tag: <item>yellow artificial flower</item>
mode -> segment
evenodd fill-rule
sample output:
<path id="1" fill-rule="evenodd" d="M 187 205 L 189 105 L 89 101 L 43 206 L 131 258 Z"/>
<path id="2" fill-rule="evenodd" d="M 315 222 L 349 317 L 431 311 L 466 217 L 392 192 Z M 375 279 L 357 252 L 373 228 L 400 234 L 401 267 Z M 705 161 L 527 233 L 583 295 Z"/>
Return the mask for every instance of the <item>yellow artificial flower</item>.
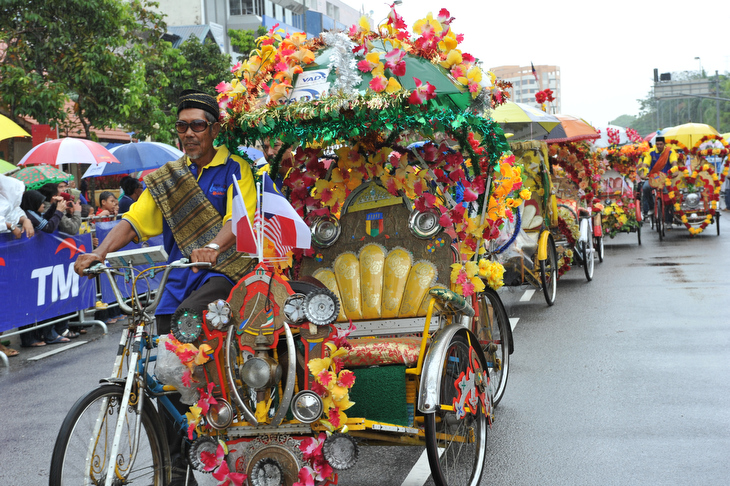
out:
<path id="1" fill-rule="evenodd" d="M 426 18 L 417 20 L 414 24 L 412 29 L 414 33 L 419 34 L 423 34 L 427 29 L 431 28 L 436 34 L 440 34 L 443 30 L 440 22 L 434 19 L 431 12 L 429 12 Z"/>
<path id="2" fill-rule="evenodd" d="M 449 51 L 445 60 L 439 63 L 439 65 L 447 69 L 449 69 L 453 66 L 461 64 L 463 61 L 463 59 L 461 51 L 457 49 L 454 49 Z"/>
<path id="3" fill-rule="evenodd" d="M 388 83 L 385 90 L 387 94 L 391 94 L 399 91 L 402 90 L 402 87 L 395 77 L 391 77 L 388 79 Z"/>
<path id="4" fill-rule="evenodd" d="M 525 188 L 526 189 L 522 189 L 519 194 L 520 198 L 524 200 L 528 200 L 530 199 L 532 195 L 530 190 Z"/>
<path id="5" fill-rule="evenodd" d="M 443 36 L 441 41 L 438 44 L 440 50 L 444 52 L 449 52 L 455 49 L 458 45 L 458 41 L 454 32 L 450 28 L 449 31 Z M 459 64 L 462 62 L 460 61 L 454 64 Z"/>

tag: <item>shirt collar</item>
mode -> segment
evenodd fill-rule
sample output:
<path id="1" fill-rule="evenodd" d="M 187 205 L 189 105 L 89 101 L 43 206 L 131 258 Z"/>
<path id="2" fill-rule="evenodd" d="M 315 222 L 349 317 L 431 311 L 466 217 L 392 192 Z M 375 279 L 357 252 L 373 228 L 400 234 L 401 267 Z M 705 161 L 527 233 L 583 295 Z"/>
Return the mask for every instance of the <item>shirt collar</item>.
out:
<path id="1" fill-rule="evenodd" d="M 229 155 L 229 151 L 225 145 L 216 148 L 216 154 L 211 162 L 202 168 L 205 169 L 217 166 L 224 165 L 227 160 Z M 193 163 L 190 158 L 186 156 L 186 163 L 189 168 Z"/>

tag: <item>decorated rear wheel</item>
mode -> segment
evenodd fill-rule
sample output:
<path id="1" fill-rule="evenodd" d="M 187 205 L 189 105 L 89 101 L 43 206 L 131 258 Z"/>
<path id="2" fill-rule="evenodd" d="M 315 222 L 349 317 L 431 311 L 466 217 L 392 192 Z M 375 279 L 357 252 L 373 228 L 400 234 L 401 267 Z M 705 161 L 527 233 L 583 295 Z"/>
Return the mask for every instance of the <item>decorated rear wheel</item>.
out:
<path id="1" fill-rule="evenodd" d="M 583 265 L 584 271 L 587 281 L 591 281 L 593 278 L 595 259 L 593 244 L 592 229 L 590 225 L 587 225 L 589 234 L 586 240 L 586 243 L 582 245 L 581 251 L 582 255 Z"/>
<path id="2" fill-rule="evenodd" d="M 558 271 L 557 264 L 557 252 L 554 241 L 551 235 L 548 239 L 547 258 L 540 261 L 540 275 L 541 283 L 545 299 L 548 305 L 550 306 L 554 305 L 556 296 Z"/>
<path id="3" fill-rule="evenodd" d="M 478 486 L 480 482 L 486 459 L 488 393 L 487 372 L 476 351 L 461 336 L 455 336 L 450 343 L 444 360 L 441 364 L 442 372 L 440 387 L 440 407 L 436 412 L 425 415 L 426 448 L 433 480 L 437 486 L 448 486 L 459 485 Z"/>
<path id="4" fill-rule="evenodd" d="M 490 386 L 493 392 L 492 404 L 495 408 L 505 393 L 509 370 L 509 359 L 512 347 L 512 338 L 509 320 L 503 304 L 496 291 L 486 288 L 479 298 L 479 317 L 477 324 L 476 334 L 486 357 L 490 380 Z"/>

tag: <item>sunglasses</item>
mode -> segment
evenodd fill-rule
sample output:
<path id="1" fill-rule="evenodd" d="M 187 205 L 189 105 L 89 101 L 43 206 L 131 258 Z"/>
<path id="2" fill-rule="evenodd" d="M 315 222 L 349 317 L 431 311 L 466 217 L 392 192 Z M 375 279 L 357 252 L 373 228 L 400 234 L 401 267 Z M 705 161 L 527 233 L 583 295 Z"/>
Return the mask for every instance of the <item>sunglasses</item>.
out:
<path id="1" fill-rule="evenodd" d="M 188 122 L 181 120 L 176 121 L 175 126 L 177 132 L 181 134 L 186 133 L 189 127 L 194 132 L 202 132 L 206 130 L 213 123 L 203 120 L 198 119 Z"/>

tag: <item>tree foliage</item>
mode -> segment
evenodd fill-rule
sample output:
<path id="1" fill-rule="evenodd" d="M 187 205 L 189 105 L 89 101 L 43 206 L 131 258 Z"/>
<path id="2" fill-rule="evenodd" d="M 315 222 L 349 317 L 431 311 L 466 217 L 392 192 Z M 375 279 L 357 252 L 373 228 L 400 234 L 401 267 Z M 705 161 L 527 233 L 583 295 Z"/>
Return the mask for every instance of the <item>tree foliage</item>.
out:
<path id="1" fill-rule="evenodd" d="M 148 137 L 169 143 L 177 139 L 173 127 L 176 114 L 175 105 L 180 92 L 192 87 L 214 94 L 214 87 L 221 81 L 231 81 L 230 56 L 223 54 L 214 42 L 202 43 L 193 36 L 176 49 L 162 38 L 167 29 L 163 15 L 152 9 L 158 5 L 148 0 L 55 0 L 51 2 L 28 2 L 24 0 L 4 0 L 0 5 L 0 41 L 8 46 L 0 58 L 0 77 L 2 84 L 0 103 L 16 121 L 18 116 L 31 116 L 41 123 L 58 124 L 62 132 L 92 138 L 91 127 L 101 129 L 122 126 L 141 139 Z M 67 110 L 68 100 L 81 125 L 74 123 Z"/>
<path id="2" fill-rule="evenodd" d="M 250 30 L 237 30 L 229 29 L 228 34 L 232 45 L 237 52 L 240 53 L 238 60 L 242 61 L 248 58 L 252 50 L 256 49 L 256 39 L 266 34 L 267 30 L 264 26 L 259 26 L 256 31 Z"/>
<path id="3" fill-rule="evenodd" d="M 730 101 L 719 100 L 720 123 L 717 127 L 718 101 L 714 99 L 695 97 L 657 100 L 650 91 L 645 99 L 638 100 L 640 104 L 640 113 L 629 126 L 641 134 L 646 135 L 659 129 L 691 122 L 708 124 L 714 127 L 721 133 L 730 132 Z M 730 99 L 730 79 L 727 73 L 719 76 L 719 93 L 712 92 L 711 96 L 717 96 L 721 98 Z M 687 81 L 701 78 L 708 78 L 705 73 L 691 72 L 683 72 L 679 73 L 672 73 L 672 81 Z M 710 76 L 712 90 L 715 86 L 715 76 Z"/>
<path id="4" fill-rule="evenodd" d="M 32 116 L 41 122 L 57 123 L 67 130 L 81 131 L 87 138 L 91 138 L 90 127 L 105 128 L 115 126 L 143 103 L 144 73 L 139 62 L 157 48 L 158 41 L 167 28 L 161 16 L 150 8 L 157 5 L 144 0 L 125 2 L 114 0 L 55 0 L 51 2 L 28 2 L 24 0 L 6 0 L 0 7 L 0 38 L 7 46 L 0 68 L 4 88 L 0 94 L 0 103 L 8 107 L 12 117 L 23 115 Z M 82 126 L 80 130 L 70 124 L 64 105 L 67 100 L 73 101 L 73 110 Z M 23 91 L 24 85 L 32 88 Z"/>

